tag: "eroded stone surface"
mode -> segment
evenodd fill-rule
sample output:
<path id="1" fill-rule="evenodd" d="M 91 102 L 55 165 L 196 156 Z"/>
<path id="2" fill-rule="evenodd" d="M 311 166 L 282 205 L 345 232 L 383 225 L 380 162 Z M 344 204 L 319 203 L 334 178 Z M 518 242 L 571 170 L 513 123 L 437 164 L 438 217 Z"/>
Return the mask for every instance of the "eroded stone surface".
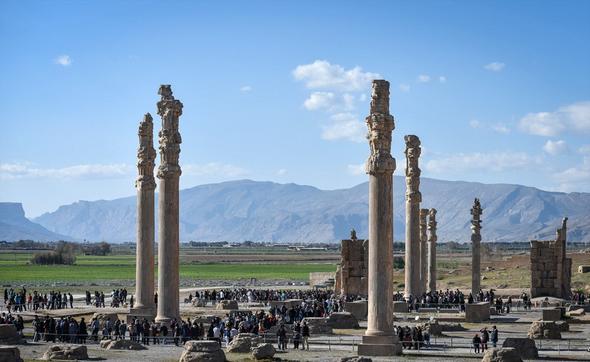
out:
<path id="1" fill-rule="evenodd" d="M 486 351 L 482 360 L 482 362 L 522 362 L 522 358 L 519 355 L 514 348 L 491 348 Z"/>
<path id="2" fill-rule="evenodd" d="M 561 334 L 559 326 L 555 322 L 545 321 L 534 321 L 531 326 L 528 333 L 528 337 L 534 339 L 561 339 Z"/>
<path id="3" fill-rule="evenodd" d="M 517 338 L 509 337 L 504 340 L 502 347 L 509 347 L 514 348 L 522 359 L 534 359 L 538 358 L 538 351 L 535 343 L 533 339 L 527 338 Z"/>
<path id="4" fill-rule="evenodd" d="M 275 356 L 276 350 L 272 344 L 268 343 L 264 343 L 262 344 L 261 344 L 256 347 L 252 348 L 252 357 L 257 360 L 266 359 L 271 359 Z"/>
<path id="5" fill-rule="evenodd" d="M 43 358 L 45 360 L 85 360 L 89 359 L 87 350 L 87 346 L 77 346 L 57 345 L 53 345 L 48 348 L 48 350 L 44 353 Z"/>

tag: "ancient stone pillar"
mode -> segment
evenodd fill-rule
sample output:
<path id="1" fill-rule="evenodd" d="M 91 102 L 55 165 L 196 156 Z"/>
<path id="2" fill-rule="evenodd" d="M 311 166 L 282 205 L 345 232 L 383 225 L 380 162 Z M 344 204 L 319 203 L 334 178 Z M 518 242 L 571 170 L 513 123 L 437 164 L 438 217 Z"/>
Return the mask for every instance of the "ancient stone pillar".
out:
<path id="1" fill-rule="evenodd" d="M 159 219 L 158 242 L 158 300 L 156 321 L 161 323 L 168 324 L 174 319 L 179 319 L 179 178 L 181 174 L 181 169 L 178 162 L 179 158 L 181 138 L 178 128 L 179 120 L 183 106 L 179 100 L 174 99 L 170 85 L 161 85 L 158 94 L 162 96 L 158 104 L 158 112 L 162 120 L 162 128 L 159 134 L 160 164 L 157 175 L 160 180 L 158 214 Z"/>
<path id="2" fill-rule="evenodd" d="M 428 229 L 429 233 L 428 240 L 428 271 L 427 269 L 428 277 L 428 291 L 433 292 L 437 290 L 436 280 L 437 276 L 436 261 L 436 257 L 437 227 L 436 216 L 437 210 L 432 207 L 429 211 Z"/>
<path id="3" fill-rule="evenodd" d="M 362 342 L 358 348 L 359 355 L 386 356 L 401 354 L 401 348 L 397 337 L 393 331 L 393 172 L 395 168 L 395 160 L 391 155 L 391 148 L 392 132 L 394 128 L 394 119 L 389 112 L 389 82 L 382 80 L 374 80 L 372 84 L 372 96 L 370 110 L 370 114 L 366 119 L 369 131 L 368 137 L 371 153 L 366 164 L 366 171 L 369 175 L 369 245 L 368 278 L 368 306 L 367 329 Z"/>
<path id="4" fill-rule="evenodd" d="M 136 229 L 137 233 L 136 244 L 136 287 L 134 308 L 130 311 L 130 315 L 145 317 L 152 320 L 156 313 L 154 299 L 154 235 L 155 230 L 154 193 L 156 185 L 154 177 L 154 169 L 156 153 L 153 144 L 153 122 L 152 117 L 148 112 L 140 123 L 138 132 L 139 138 L 139 146 L 137 156 L 138 176 L 135 185 L 137 189 L 137 222 Z"/>
<path id="5" fill-rule="evenodd" d="M 419 189 L 421 171 L 418 166 L 418 160 L 421 153 L 420 142 L 419 138 L 414 135 L 405 135 L 406 148 L 405 152 L 406 156 L 406 227 L 405 232 L 406 236 L 405 245 L 405 297 L 407 300 L 411 296 L 416 297 L 419 293 L 420 267 L 420 229 L 419 220 L 421 196 Z"/>
<path id="6" fill-rule="evenodd" d="M 427 290 L 427 273 L 428 269 L 427 267 L 428 259 L 427 238 L 428 240 L 427 229 L 427 223 L 428 209 L 420 209 L 419 219 L 420 235 L 419 253 L 420 255 L 420 278 L 418 288 L 418 294 L 424 294 Z"/>
<path id="7" fill-rule="evenodd" d="M 482 213 L 481 205 L 479 199 L 475 198 L 473 206 L 471 210 L 472 219 L 471 224 L 472 236 L 471 234 L 472 250 L 472 294 L 474 297 L 480 292 L 481 288 L 480 284 L 481 278 L 481 268 L 480 264 L 481 258 L 480 246 L 481 240 L 481 236 L 480 232 L 481 228 L 481 221 L 480 217 Z"/>

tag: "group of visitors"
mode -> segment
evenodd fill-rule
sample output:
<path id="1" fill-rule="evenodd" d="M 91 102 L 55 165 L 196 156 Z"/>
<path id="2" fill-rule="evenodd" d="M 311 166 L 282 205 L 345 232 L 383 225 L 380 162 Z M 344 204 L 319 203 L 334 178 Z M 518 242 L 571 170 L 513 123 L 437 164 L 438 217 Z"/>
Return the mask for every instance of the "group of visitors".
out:
<path id="1" fill-rule="evenodd" d="M 430 336 L 427 331 L 423 331 L 421 326 L 416 326 L 412 327 L 406 326 L 394 326 L 394 331 L 397 335 L 404 349 L 413 349 L 417 350 L 422 348 L 426 345 L 430 345 Z"/>
<path id="2" fill-rule="evenodd" d="M 486 326 L 480 330 L 480 333 L 476 333 L 472 340 L 473 347 L 475 353 L 484 353 L 488 348 L 488 343 L 492 342 L 491 343 L 494 348 L 497 346 L 498 338 L 498 330 L 495 324 L 489 332 Z"/>
<path id="3" fill-rule="evenodd" d="M 73 308 L 73 295 L 70 293 L 62 293 L 59 291 L 51 291 L 48 293 L 42 294 L 36 291 L 27 293 L 27 289 L 24 287 L 19 290 L 4 288 L 4 304 L 9 312 L 36 311 L 40 309 L 58 309 Z"/>
<path id="4" fill-rule="evenodd" d="M 32 323 L 32 325 L 34 330 L 33 341 L 37 342 L 42 340 L 46 342 L 78 343 L 85 344 L 88 337 L 87 326 L 84 318 L 82 317 L 79 322 L 75 319 L 68 316 L 57 319 L 52 317 L 46 316 L 43 319 L 36 315 Z"/>

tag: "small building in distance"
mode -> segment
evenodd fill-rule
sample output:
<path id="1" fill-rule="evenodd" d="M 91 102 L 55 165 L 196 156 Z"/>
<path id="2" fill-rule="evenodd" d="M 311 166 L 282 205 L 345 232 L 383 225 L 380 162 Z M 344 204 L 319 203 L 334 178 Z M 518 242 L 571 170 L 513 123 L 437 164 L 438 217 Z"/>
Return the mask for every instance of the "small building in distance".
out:
<path id="1" fill-rule="evenodd" d="M 535 240 L 531 241 L 531 250 L 530 255 L 531 265 L 531 288 L 530 292 L 532 298 L 546 296 L 566 299 L 570 298 L 571 290 L 572 259 L 566 257 L 566 249 L 567 217 L 563 219 L 561 228 L 557 229 L 556 240 L 541 241 Z"/>

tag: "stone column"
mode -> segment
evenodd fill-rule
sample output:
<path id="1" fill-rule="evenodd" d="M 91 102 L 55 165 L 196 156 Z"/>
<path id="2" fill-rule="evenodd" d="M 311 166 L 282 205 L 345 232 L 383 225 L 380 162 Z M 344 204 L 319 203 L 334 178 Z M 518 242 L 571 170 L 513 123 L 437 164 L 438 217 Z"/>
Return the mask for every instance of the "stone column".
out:
<path id="1" fill-rule="evenodd" d="M 397 337 L 393 331 L 393 172 L 395 168 L 395 160 L 391 155 L 391 148 L 392 132 L 394 128 L 394 119 L 389 112 L 389 82 L 382 80 L 374 80 L 372 84 L 372 96 L 369 116 L 365 119 L 369 130 L 368 138 L 371 152 L 366 164 L 366 171 L 369 175 L 369 244 L 368 277 L 368 306 L 367 329 L 362 342 L 358 348 L 359 355 L 386 356 L 401 354 L 401 348 Z"/>
<path id="2" fill-rule="evenodd" d="M 156 321 L 167 325 L 174 319 L 179 319 L 179 178 L 181 174 L 181 169 L 178 162 L 179 158 L 181 138 L 178 128 L 179 118 L 182 113 L 182 103 L 173 97 L 170 85 L 161 85 L 158 94 L 162 96 L 158 104 L 158 113 L 162 119 L 162 128 L 159 134 L 160 164 L 157 175 L 160 180 L 158 214 L 159 219 L 158 242 L 158 300 Z"/>
<path id="3" fill-rule="evenodd" d="M 429 209 L 428 231 L 429 229 L 428 244 L 428 291 L 433 292 L 437 290 L 436 280 L 437 276 L 436 259 L 437 226 L 436 217 L 437 210 L 433 208 Z"/>
<path id="4" fill-rule="evenodd" d="M 481 288 L 480 284 L 481 278 L 481 268 L 480 264 L 481 258 L 480 246 L 481 240 L 481 236 L 480 232 L 481 228 L 481 221 L 480 217 L 482 213 L 481 205 L 479 199 L 475 198 L 473 206 L 471 210 L 472 219 L 471 224 L 472 236 L 471 234 L 472 250 L 472 285 L 471 292 L 474 297 L 480 292 Z"/>
<path id="5" fill-rule="evenodd" d="M 421 171 L 418 166 L 418 160 L 421 153 L 420 142 L 419 138 L 414 135 L 405 135 L 406 148 L 405 152 L 406 156 L 406 227 L 405 232 L 406 236 L 405 245 L 405 297 L 407 300 L 411 296 L 416 297 L 419 292 L 420 270 L 420 228 L 419 221 L 421 194 L 419 190 L 420 178 Z"/>
<path id="6" fill-rule="evenodd" d="M 427 218 L 429 210 L 427 209 L 420 209 L 420 219 L 419 223 L 420 227 L 420 276 L 419 293 L 422 294 L 427 292 L 427 284 L 428 276 L 427 278 L 428 266 L 427 268 L 428 260 L 428 248 L 427 241 L 428 243 L 427 224 Z"/>
<path id="7" fill-rule="evenodd" d="M 155 224 L 154 201 L 154 192 L 156 185 L 154 177 L 154 169 L 156 153 L 153 147 L 153 122 L 152 117 L 148 112 L 140 123 L 138 132 L 139 138 L 139 146 L 137 157 L 138 176 L 135 185 L 137 189 L 137 222 L 136 229 L 137 233 L 136 244 L 136 280 L 135 303 L 134 308 L 130 310 L 130 315 L 145 317 L 152 320 L 156 314 L 154 299 L 154 231 Z"/>

